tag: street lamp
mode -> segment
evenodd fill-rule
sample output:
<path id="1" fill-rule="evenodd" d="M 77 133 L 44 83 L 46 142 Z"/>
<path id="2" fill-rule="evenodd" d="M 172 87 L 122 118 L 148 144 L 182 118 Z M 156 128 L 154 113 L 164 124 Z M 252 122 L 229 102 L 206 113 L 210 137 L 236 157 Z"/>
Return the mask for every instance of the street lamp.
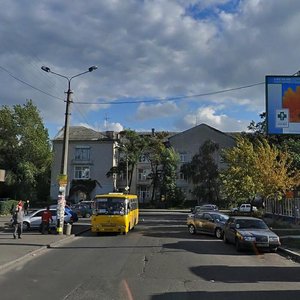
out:
<path id="1" fill-rule="evenodd" d="M 67 96 L 66 105 L 65 119 L 63 141 L 62 158 L 61 162 L 60 175 L 58 176 L 59 186 L 59 192 L 57 210 L 58 219 L 57 230 L 58 234 L 63 234 L 64 216 L 65 205 L 66 187 L 68 179 L 67 176 L 68 154 L 69 136 L 69 113 L 70 103 L 72 102 L 71 97 L 72 92 L 71 89 L 71 80 L 74 78 L 93 71 L 97 69 L 97 66 L 92 66 L 86 71 L 78 74 L 71 77 L 68 77 L 52 71 L 48 66 L 42 66 L 41 69 L 47 73 L 51 73 L 60 77 L 65 78 L 68 82 L 68 91 L 66 92 Z"/>

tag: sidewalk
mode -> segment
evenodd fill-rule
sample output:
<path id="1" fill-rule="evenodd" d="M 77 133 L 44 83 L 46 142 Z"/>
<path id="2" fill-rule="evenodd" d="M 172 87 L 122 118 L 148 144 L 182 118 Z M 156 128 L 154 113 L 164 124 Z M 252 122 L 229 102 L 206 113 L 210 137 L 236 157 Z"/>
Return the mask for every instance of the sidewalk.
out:
<path id="1" fill-rule="evenodd" d="M 87 224 L 82 226 L 76 226 L 76 230 L 72 230 L 72 235 L 65 235 L 47 234 L 43 235 L 38 231 L 24 231 L 21 239 L 13 239 L 13 229 L 8 227 L 7 224 L 10 220 L 10 216 L 0 216 L 0 273 L 8 269 L 17 263 L 25 259 L 29 259 L 37 255 L 47 248 L 57 246 L 62 243 L 67 242 L 73 239 L 75 235 L 85 231 L 91 227 Z M 74 234 L 73 231 L 77 231 Z"/>

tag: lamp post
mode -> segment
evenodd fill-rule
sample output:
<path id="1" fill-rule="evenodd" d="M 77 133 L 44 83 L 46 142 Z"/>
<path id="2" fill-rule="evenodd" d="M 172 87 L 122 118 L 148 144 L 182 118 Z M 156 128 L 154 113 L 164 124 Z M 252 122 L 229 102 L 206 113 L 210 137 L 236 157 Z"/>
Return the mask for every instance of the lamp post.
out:
<path id="1" fill-rule="evenodd" d="M 71 90 L 71 80 L 74 78 L 93 71 L 97 69 L 97 66 L 92 66 L 86 71 L 78 74 L 71 77 L 68 77 L 52 71 L 49 67 L 43 66 L 42 65 L 41 69 L 46 72 L 51 73 L 60 77 L 65 78 L 68 82 L 68 89 L 66 93 L 67 95 L 65 117 L 63 141 L 62 158 L 61 162 L 60 173 L 58 177 L 59 187 L 59 191 L 57 207 L 57 231 L 59 234 L 63 234 L 64 216 L 65 207 L 66 187 L 68 179 L 67 176 L 68 157 L 69 135 L 69 118 L 70 114 L 69 112 L 71 100 L 71 94 L 73 93 Z"/>

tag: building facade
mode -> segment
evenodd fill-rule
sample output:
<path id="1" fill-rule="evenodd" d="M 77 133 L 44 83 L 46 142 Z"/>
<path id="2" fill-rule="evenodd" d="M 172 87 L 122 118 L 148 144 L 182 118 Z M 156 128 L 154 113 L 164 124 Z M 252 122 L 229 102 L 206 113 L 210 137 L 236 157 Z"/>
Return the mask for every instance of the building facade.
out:
<path id="1" fill-rule="evenodd" d="M 68 167 L 68 182 L 67 191 L 68 201 L 75 202 L 88 198 L 93 198 L 94 194 L 111 192 L 117 190 L 124 190 L 128 182 L 127 174 L 122 174 L 118 178 L 114 176 L 106 177 L 111 168 L 118 165 L 118 134 L 114 132 L 108 132 L 102 133 L 80 126 L 70 127 L 69 144 Z M 214 154 L 215 161 L 220 169 L 224 167 L 221 161 L 220 156 L 221 151 L 225 148 L 233 147 L 235 144 L 235 139 L 229 134 L 224 133 L 204 124 L 202 124 L 179 133 L 170 133 L 166 141 L 169 146 L 173 147 L 180 157 L 180 160 L 177 171 L 177 185 L 184 193 L 187 200 L 194 200 L 191 192 L 193 189 L 192 183 L 186 180 L 180 170 L 182 164 L 190 162 L 192 158 L 198 151 L 205 141 L 210 140 L 219 145 L 219 151 Z M 151 172 L 151 166 L 146 155 L 141 155 L 132 175 L 132 180 L 130 192 L 138 195 L 140 203 L 148 203 L 152 197 L 152 182 L 150 176 Z M 54 158 L 52 167 L 51 180 L 51 198 L 56 200 L 58 193 L 58 189 L 57 176 L 60 170 L 62 152 L 63 132 L 61 131 L 53 141 Z M 156 134 L 152 128 L 152 132 L 139 134 L 144 135 Z"/>
<path id="2" fill-rule="evenodd" d="M 100 133 L 91 129 L 80 126 L 70 127 L 69 140 L 68 162 L 67 173 L 68 174 L 67 195 L 68 201 L 73 202 L 78 202 L 92 197 L 96 194 L 110 192 L 114 190 L 116 185 L 116 177 L 106 177 L 107 172 L 113 167 L 117 165 L 117 135 L 113 132 Z M 63 141 L 63 130 L 53 139 L 53 149 L 54 155 L 51 174 L 51 186 L 50 195 L 53 200 L 57 199 L 59 186 L 58 185 L 57 177 L 60 173 L 61 165 Z"/>

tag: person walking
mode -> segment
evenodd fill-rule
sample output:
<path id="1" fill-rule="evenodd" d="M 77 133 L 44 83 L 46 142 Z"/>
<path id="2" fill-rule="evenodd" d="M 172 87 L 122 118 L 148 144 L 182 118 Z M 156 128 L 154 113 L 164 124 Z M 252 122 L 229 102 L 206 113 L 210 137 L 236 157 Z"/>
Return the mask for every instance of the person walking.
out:
<path id="1" fill-rule="evenodd" d="M 18 238 L 21 239 L 21 236 L 23 232 L 23 225 L 24 215 L 24 211 L 22 206 L 17 205 L 16 209 L 14 213 L 13 218 L 14 231 L 13 236 L 15 240 L 18 235 Z"/>
<path id="2" fill-rule="evenodd" d="M 49 208 L 49 206 L 46 207 L 48 208 L 44 211 L 43 211 L 42 215 L 41 232 L 43 235 L 45 232 L 46 229 L 49 234 L 50 232 L 50 221 L 53 222 L 52 214 Z"/>

